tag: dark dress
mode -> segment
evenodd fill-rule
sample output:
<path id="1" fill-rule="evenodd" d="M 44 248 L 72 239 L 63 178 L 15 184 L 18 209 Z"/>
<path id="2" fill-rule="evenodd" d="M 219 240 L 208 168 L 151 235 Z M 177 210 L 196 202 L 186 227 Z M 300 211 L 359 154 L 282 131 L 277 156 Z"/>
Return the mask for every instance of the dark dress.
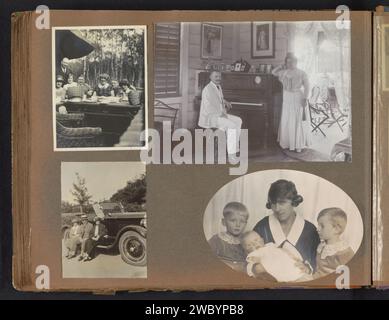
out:
<path id="1" fill-rule="evenodd" d="M 320 240 L 316 227 L 311 223 L 304 219 L 304 226 L 300 236 L 294 246 L 301 255 L 304 261 L 308 261 L 314 272 L 316 269 L 316 256 L 317 250 Z M 258 222 L 254 228 L 254 232 L 255 231 L 263 238 L 265 243 L 275 242 L 270 228 L 269 221 L 269 217 L 267 216 Z M 282 242 L 281 246 L 284 244 Z"/>
<path id="2" fill-rule="evenodd" d="M 247 264 L 246 261 L 246 255 L 241 245 L 239 244 L 230 243 L 224 240 L 217 234 L 210 238 L 208 242 L 212 250 L 217 256 L 221 260 L 232 268 L 238 271 L 244 272 Z"/>
<path id="3" fill-rule="evenodd" d="M 227 242 L 220 238 L 218 234 L 216 234 L 209 240 L 209 244 L 216 255 L 221 258 L 226 260 L 235 261 L 245 261 L 246 255 L 243 249 L 240 244 L 232 244 Z"/>
<path id="4" fill-rule="evenodd" d="M 99 96 L 107 96 L 105 97 L 111 96 L 112 87 L 113 86 L 109 85 L 106 87 L 102 87 L 98 85 L 95 88 L 96 95 Z"/>

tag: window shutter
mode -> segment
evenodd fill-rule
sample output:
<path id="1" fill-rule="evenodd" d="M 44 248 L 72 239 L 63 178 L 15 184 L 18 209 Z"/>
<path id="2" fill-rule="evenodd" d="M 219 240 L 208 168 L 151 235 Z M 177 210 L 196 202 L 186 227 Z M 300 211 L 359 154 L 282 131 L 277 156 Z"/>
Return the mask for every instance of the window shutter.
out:
<path id="1" fill-rule="evenodd" d="M 180 67 L 180 23 L 159 23 L 155 25 L 155 40 L 154 42 L 155 46 L 154 65 L 155 97 L 171 97 L 179 95 Z"/>

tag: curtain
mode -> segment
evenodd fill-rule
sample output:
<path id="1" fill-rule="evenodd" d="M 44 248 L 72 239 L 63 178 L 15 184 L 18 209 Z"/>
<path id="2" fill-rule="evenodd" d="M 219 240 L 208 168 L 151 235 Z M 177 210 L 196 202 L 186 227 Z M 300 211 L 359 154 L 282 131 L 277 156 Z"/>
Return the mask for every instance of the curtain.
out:
<path id="1" fill-rule="evenodd" d="M 337 29 L 335 21 L 314 21 L 306 22 L 299 22 L 287 23 L 287 35 L 290 41 L 288 49 L 296 55 L 298 59 L 298 67 L 307 73 L 311 88 L 314 86 L 324 87 L 333 86 L 335 90 L 340 107 L 346 112 L 350 111 L 351 101 L 351 80 L 350 76 L 351 66 L 351 36 L 350 29 Z"/>
<path id="2" fill-rule="evenodd" d="M 246 230 L 252 230 L 256 223 L 264 217 L 273 213 L 266 206 L 268 191 L 272 183 L 279 179 L 284 179 L 289 180 L 295 183 L 298 192 L 305 200 L 296 208 L 296 212 L 304 218 L 317 226 L 317 216 L 322 209 L 333 207 L 338 207 L 344 210 L 348 217 L 347 226 L 342 236 L 350 245 L 355 253 L 360 246 L 363 236 L 363 222 L 358 209 L 350 197 L 338 187 L 326 180 L 317 176 L 303 172 L 288 170 L 267 170 L 265 171 L 257 172 L 240 177 L 223 186 L 214 196 L 209 203 L 204 214 L 204 232 L 207 240 L 217 233 L 225 230 L 221 223 L 223 208 L 228 202 L 237 201 L 243 203 L 247 208 L 249 212 L 249 217 Z"/>

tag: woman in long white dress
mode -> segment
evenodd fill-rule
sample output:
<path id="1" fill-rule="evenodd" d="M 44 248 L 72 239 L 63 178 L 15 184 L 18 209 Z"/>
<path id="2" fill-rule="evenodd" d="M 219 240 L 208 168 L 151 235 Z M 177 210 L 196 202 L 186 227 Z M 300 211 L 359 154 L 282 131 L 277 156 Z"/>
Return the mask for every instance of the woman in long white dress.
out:
<path id="1" fill-rule="evenodd" d="M 297 152 L 301 152 L 305 148 L 309 146 L 309 133 L 303 127 L 303 118 L 304 110 L 309 92 L 309 84 L 307 74 L 302 70 L 297 68 L 297 59 L 292 53 L 288 53 L 285 59 L 285 64 L 277 67 L 272 71 L 273 75 L 277 76 L 283 86 L 283 100 L 281 118 L 278 133 L 278 141 L 281 148 Z"/>

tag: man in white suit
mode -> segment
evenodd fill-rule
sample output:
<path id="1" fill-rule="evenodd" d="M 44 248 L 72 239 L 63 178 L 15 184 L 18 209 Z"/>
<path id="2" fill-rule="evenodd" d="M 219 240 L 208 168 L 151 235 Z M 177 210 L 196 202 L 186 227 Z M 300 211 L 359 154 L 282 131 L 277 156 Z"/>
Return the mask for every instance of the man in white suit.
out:
<path id="1" fill-rule="evenodd" d="M 242 122 L 241 118 L 227 113 L 227 111 L 231 109 L 231 105 L 228 101 L 224 99 L 222 89 L 220 85 L 221 81 L 221 73 L 218 71 L 212 71 L 210 75 L 210 82 L 203 89 L 198 125 L 203 128 L 217 128 L 226 132 L 227 138 L 227 152 L 230 160 L 236 160 L 236 153 L 239 152 L 239 145 L 240 133 Z"/>

